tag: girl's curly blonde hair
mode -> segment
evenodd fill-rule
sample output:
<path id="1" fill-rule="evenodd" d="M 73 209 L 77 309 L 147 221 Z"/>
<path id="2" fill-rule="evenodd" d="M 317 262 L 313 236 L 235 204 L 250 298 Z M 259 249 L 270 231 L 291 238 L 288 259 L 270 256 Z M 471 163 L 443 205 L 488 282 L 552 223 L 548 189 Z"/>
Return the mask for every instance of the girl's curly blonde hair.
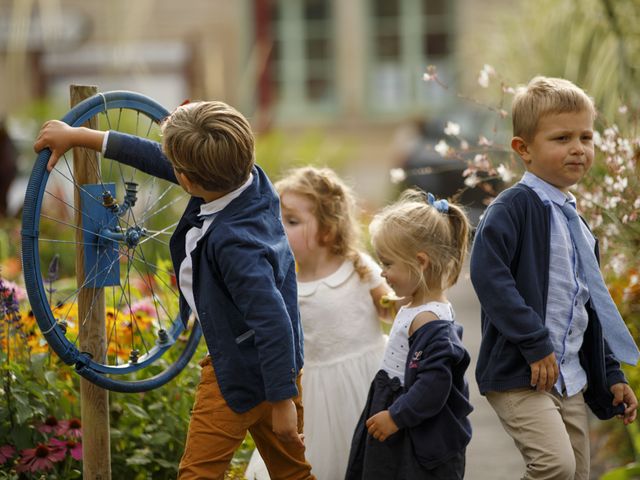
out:
<path id="1" fill-rule="evenodd" d="M 302 167 L 292 170 L 274 185 L 280 195 L 288 192 L 305 196 L 314 204 L 313 213 L 318 223 L 319 241 L 321 245 L 328 246 L 331 253 L 353 262 L 356 271 L 363 280 L 372 273 L 363 263 L 360 256 L 361 238 L 357 215 L 358 210 L 353 192 L 339 177 L 331 168 Z M 323 242 L 323 238 L 329 239 Z"/>

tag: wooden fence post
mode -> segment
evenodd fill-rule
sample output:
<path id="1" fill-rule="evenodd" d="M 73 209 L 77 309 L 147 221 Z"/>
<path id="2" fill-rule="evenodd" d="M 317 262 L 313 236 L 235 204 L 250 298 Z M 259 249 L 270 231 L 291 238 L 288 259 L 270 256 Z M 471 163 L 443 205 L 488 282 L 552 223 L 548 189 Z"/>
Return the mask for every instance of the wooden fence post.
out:
<path id="1" fill-rule="evenodd" d="M 81 406 L 81 418 L 83 433 L 83 479 L 88 480 L 111 480 L 111 469 L 108 392 L 81 377 L 80 384 Z M 79 338 L 80 350 L 91 354 L 96 361 L 103 361 L 106 355 L 105 298 L 103 288 L 82 288 L 79 292 L 78 298 Z M 99 183 L 100 165 L 98 153 L 87 149 L 73 148 L 73 171 L 76 185 Z M 97 93 L 97 86 L 70 85 L 71 107 Z M 77 185 L 74 194 L 75 208 L 75 222 L 78 227 L 75 238 L 79 246 L 82 242 L 82 221 L 80 207 L 80 191 Z M 78 285 L 83 285 L 85 279 L 83 250 L 78 248 L 76 254 L 76 274 Z M 88 128 L 98 129 L 98 121 L 96 117 L 85 124 Z"/>

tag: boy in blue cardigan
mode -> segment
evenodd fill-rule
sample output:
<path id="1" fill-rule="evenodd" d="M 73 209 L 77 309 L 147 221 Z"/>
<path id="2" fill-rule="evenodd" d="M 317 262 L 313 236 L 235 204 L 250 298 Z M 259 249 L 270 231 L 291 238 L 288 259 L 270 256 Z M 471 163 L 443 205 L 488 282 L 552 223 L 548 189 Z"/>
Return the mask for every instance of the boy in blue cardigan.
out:
<path id="1" fill-rule="evenodd" d="M 593 124 L 596 114 L 592 99 L 582 90 L 567 80 L 537 76 L 515 96 L 512 109 L 514 136 L 510 145 L 522 159 L 527 170 L 519 183 L 501 193 L 487 209 L 476 233 L 471 256 L 471 280 L 481 303 L 482 339 L 476 372 L 480 392 L 485 395 L 521 452 L 526 465 L 525 479 L 588 479 L 590 464 L 589 441 L 586 405 L 601 419 L 619 415 L 626 425 L 636 418 L 637 400 L 603 337 L 602 327 L 591 300 L 583 269 L 573 245 L 567 219 L 561 207 L 569 202 L 575 205 L 575 198 L 569 191 L 588 171 L 594 159 Z M 591 248 L 597 253 L 596 240 L 587 231 Z"/>
<path id="2" fill-rule="evenodd" d="M 254 162 L 254 138 L 249 123 L 238 111 L 221 102 L 199 102 L 184 105 L 175 110 L 162 124 L 163 144 L 112 131 L 106 133 L 81 127 L 74 128 L 58 121 L 49 121 L 43 127 L 33 147 L 37 152 L 47 147 L 53 151 L 47 168 L 52 169 L 61 155 L 74 146 L 103 151 L 103 155 L 180 185 L 192 196 L 169 244 L 180 293 L 180 311 L 184 322 L 193 311 L 200 323 L 210 353 L 202 362 L 201 380 L 197 389 L 184 453 L 179 470 L 179 479 L 222 479 L 235 450 L 250 430 L 273 479 L 314 479 L 304 456 L 300 375 L 303 361 L 301 328 L 299 320 L 294 260 L 281 221 L 278 197 L 265 173 Z"/>

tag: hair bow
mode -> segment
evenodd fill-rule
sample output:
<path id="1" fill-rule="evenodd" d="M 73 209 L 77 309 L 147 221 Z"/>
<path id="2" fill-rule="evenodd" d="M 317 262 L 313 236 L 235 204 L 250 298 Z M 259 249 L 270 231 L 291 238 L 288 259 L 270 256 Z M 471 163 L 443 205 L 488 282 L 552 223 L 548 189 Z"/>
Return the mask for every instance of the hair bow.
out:
<path id="1" fill-rule="evenodd" d="M 449 208 L 448 200 L 442 199 L 436 200 L 434 195 L 431 193 L 427 193 L 427 203 L 435 208 L 438 212 L 443 213 L 447 213 Z"/>

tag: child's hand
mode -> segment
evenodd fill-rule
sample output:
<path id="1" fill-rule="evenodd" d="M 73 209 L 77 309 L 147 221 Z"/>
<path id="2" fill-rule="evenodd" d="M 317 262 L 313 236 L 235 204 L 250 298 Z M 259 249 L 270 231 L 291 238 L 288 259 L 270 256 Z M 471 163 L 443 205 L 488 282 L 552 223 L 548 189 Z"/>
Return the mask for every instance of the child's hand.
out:
<path id="1" fill-rule="evenodd" d="M 393 420 L 388 410 L 384 410 L 372 416 L 366 421 L 366 425 L 369 434 L 373 436 L 377 440 L 381 442 L 385 440 L 390 436 L 398 431 L 399 429 Z"/>
<path id="2" fill-rule="evenodd" d="M 538 361 L 534 362 L 530 364 L 531 370 L 531 386 L 536 387 L 537 391 L 551 391 L 558 379 L 559 375 L 559 369 L 555 355 L 552 351 L 552 353 Z"/>
<path id="3" fill-rule="evenodd" d="M 65 123 L 57 120 L 50 120 L 43 125 L 34 144 L 34 149 L 37 153 L 46 148 L 50 149 L 52 153 L 47 165 L 48 171 L 51 171 L 57 163 L 60 157 L 73 147 L 83 147 L 90 148 L 96 151 L 101 151 L 104 137 L 104 132 L 89 129 L 80 127 L 72 127 Z"/>
<path id="4" fill-rule="evenodd" d="M 622 419 L 625 425 L 632 423 L 636 419 L 638 402 L 633 390 L 625 383 L 618 383 L 611 386 L 610 390 L 614 397 L 612 404 L 616 406 L 622 403 L 625 405 L 625 410 L 623 415 L 617 417 Z"/>
<path id="5" fill-rule="evenodd" d="M 284 442 L 293 442 L 298 443 L 300 447 L 304 446 L 302 435 L 298 434 L 297 425 L 297 411 L 294 403 L 292 399 L 284 400 L 272 403 L 272 427 L 274 432 L 279 439 Z"/>

